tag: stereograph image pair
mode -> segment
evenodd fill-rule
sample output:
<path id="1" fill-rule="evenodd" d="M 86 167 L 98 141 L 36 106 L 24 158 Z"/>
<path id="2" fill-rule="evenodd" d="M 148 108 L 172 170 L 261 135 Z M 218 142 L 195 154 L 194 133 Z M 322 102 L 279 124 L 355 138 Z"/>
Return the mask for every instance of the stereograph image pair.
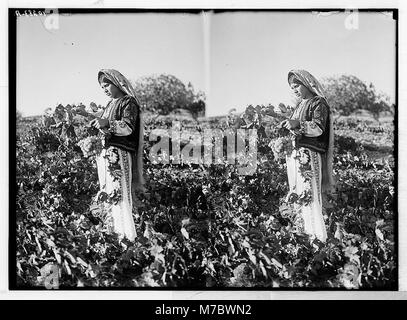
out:
<path id="1" fill-rule="evenodd" d="M 15 208 L 10 208 L 10 229 L 16 242 L 10 255 L 16 264 L 10 275 L 10 288 L 27 290 L 101 288 L 168 289 L 350 290 L 396 290 L 398 285 L 395 133 L 396 127 L 396 13 L 364 10 L 315 11 L 225 10 L 174 12 L 81 12 L 65 9 L 38 16 L 16 15 L 14 8 L 9 15 L 15 21 L 16 63 L 9 72 L 16 70 L 16 153 L 9 170 L 15 178 Z"/>

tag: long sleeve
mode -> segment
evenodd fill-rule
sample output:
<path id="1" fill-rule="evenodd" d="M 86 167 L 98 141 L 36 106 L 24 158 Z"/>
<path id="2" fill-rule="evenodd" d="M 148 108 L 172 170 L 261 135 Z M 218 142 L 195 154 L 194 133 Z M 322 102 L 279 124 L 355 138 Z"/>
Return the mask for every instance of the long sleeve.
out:
<path id="1" fill-rule="evenodd" d="M 117 136 L 127 136 L 131 134 L 135 128 L 136 124 L 137 114 L 138 109 L 133 99 L 124 99 L 122 109 L 122 115 L 120 120 L 109 120 L 109 131 L 113 134 Z"/>
<path id="2" fill-rule="evenodd" d="M 319 102 L 317 106 L 314 109 L 312 113 L 312 120 L 308 121 L 300 121 L 300 131 L 304 136 L 311 137 L 316 137 L 322 135 L 326 127 L 327 122 L 328 118 L 328 110 L 327 106 L 323 103 Z"/>

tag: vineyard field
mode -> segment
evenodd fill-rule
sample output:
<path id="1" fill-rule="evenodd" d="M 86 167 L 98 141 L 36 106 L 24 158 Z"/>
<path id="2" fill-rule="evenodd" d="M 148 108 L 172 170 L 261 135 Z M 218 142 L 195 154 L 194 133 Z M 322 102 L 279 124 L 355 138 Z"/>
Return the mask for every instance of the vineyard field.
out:
<path id="1" fill-rule="evenodd" d="M 58 266 L 59 288 L 66 289 L 86 287 L 122 288 L 175 288 L 190 289 L 220 288 L 297 289 L 301 288 L 332 289 L 397 290 L 397 234 L 395 227 L 397 223 L 394 144 L 394 124 L 391 118 L 385 121 L 348 116 L 338 118 L 335 122 L 334 172 L 336 181 L 336 192 L 324 198 L 324 215 L 329 237 L 325 243 L 311 239 L 296 227 L 294 215 L 285 202 L 288 186 L 285 161 L 276 160 L 269 145 L 274 133 L 261 123 L 257 125 L 257 155 L 256 172 L 252 175 L 238 175 L 235 166 L 226 162 L 208 165 L 196 164 L 163 164 L 150 162 L 149 152 L 155 142 L 149 140 L 152 129 L 171 127 L 171 118 L 145 117 L 144 171 L 147 191 L 139 196 L 134 216 L 138 235 L 134 242 L 120 239 L 103 224 L 100 208 L 94 201 L 99 189 L 95 159 L 91 156 L 86 159 L 77 143 L 90 130 L 80 116 L 53 128 L 39 119 L 18 119 L 16 137 L 16 164 L 11 164 L 10 175 L 15 177 L 15 205 L 10 212 L 10 221 L 15 237 L 15 289 L 44 289 L 44 278 L 41 271 L 47 266 L 54 265 Z M 182 127 L 200 132 L 206 128 L 227 129 L 227 118 L 201 122 L 185 119 L 181 123 Z"/>

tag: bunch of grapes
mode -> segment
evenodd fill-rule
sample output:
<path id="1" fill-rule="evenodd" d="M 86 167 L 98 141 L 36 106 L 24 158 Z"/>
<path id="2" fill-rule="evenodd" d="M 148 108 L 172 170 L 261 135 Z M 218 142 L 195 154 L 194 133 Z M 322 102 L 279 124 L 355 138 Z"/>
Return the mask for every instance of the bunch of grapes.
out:
<path id="1" fill-rule="evenodd" d="M 291 137 L 289 136 L 283 136 L 272 140 L 269 144 L 273 152 L 275 159 L 283 159 L 287 156 L 291 155 L 292 152 L 294 148 L 293 145 L 293 141 Z"/>
<path id="2" fill-rule="evenodd" d="M 84 155 L 84 157 L 94 156 L 99 155 L 103 147 L 102 141 L 101 141 L 100 137 L 96 136 L 89 136 L 79 141 L 78 144 L 82 151 Z"/>

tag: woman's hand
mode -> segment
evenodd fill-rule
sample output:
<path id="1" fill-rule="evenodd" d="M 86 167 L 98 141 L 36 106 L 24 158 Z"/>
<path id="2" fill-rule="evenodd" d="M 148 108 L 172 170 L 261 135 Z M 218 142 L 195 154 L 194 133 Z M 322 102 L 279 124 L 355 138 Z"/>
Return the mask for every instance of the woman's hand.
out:
<path id="1" fill-rule="evenodd" d="M 300 121 L 298 120 L 294 120 L 288 119 L 281 122 L 280 126 L 289 130 L 292 130 L 298 128 L 300 125 Z"/>
<path id="2" fill-rule="evenodd" d="M 98 129 L 108 128 L 109 127 L 109 123 L 108 119 L 96 118 L 90 121 L 90 125 Z"/>

